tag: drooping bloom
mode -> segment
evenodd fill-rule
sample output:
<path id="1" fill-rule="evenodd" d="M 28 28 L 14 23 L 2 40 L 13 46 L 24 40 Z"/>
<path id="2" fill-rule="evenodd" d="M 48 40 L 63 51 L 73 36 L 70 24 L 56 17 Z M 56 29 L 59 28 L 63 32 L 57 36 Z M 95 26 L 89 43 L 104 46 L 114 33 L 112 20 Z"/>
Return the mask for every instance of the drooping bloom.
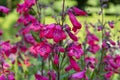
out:
<path id="1" fill-rule="evenodd" d="M 74 15 L 71 11 L 68 11 L 69 18 L 73 26 L 72 30 L 75 32 L 78 30 L 76 29 L 81 29 L 82 26 L 78 21 Z"/>
<path id="2" fill-rule="evenodd" d="M 76 15 L 81 16 L 86 16 L 88 14 L 86 12 L 76 7 L 73 7 L 73 11 L 74 11 Z"/>
<path id="3" fill-rule="evenodd" d="M 49 55 L 51 51 L 51 45 L 49 44 L 45 41 L 42 42 L 35 45 L 30 48 L 30 51 L 36 55 L 40 54 L 40 56 L 44 57 L 46 59 Z"/>
<path id="4" fill-rule="evenodd" d="M 97 44 L 92 44 L 94 45 L 89 45 L 89 51 L 95 54 L 97 52 L 100 50 L 100 46 Z"/>
<path id="5" fill-rule="evenodd" d="M 11 9 L 9 9 L 4 6 L 0 6 L 0 12 L 2 12 L 6 14 L 8 14 L 10 10 Z"/>
<path id="6" fill-rule="evenodd" d="M 65 29 L 69 36 L 73 41 L 78 41 L 78 38 L 75 36 L 76 35 L 71 32 L 71 29 L 67 24 L 65 28 L 67 29 Z"/>

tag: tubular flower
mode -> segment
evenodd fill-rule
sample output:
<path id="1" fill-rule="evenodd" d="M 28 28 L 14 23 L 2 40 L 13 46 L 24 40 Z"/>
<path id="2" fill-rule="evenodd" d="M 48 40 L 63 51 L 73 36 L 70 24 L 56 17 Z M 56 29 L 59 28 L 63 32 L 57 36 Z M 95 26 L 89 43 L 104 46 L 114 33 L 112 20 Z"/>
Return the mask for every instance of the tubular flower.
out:
<path id="1" fill-rule="evenodd" d="M 81 29 L 82 26 L 78 21 L 71 11 L 68 11 L 69 18 L 73 26 L 72 30 L 75 32 L 78 30 L 76 29 Z"/>
<path id="2" fill-rule="evenodd" d="M 3 6 L 0 6 L 0 12 L 2 12 L 6 14 L 8 14 L 10 10 L 10 9 L 7 8 Z"/>
<path id="3" fill-rule="evenodd" d="M 86 12 L 76 7 L 73 7 L 73 11 L 74 11 L 76 15 L 81 16 L 86 16 L 88 14 Z"/>
<path id="4" fill-rule="evenodd" d="M 70 64 L 72 68 L 76 71 L 80 71 L 80 68 L 77 62 L 72 58 L 70 58 Z"/>

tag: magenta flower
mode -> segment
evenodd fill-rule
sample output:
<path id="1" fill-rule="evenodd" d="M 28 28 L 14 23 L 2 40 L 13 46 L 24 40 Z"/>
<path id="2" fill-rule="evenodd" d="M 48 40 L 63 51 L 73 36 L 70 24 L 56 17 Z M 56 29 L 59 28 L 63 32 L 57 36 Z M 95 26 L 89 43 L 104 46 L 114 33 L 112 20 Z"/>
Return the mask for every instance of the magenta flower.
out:
<path id="1" fill-rule="evenodd" d="M 107 80 L 109 80 L 114 73 L 111 71 L 109 72 L 104 75 Z"/>
<path id="2" fill-rule="evenodd" d="M 8 80 L 15 80 L 14 74 L 9 74 L 8 76 Z"/>
<path id="3" fill-rule="evenodd" d="M 86 12 L 76 7 L 73 7 L 73 11 L 74 11 L 76 15 L 81 16 L 86 16 L 88 14 Z"/>
<path id="4" fill-rule="evenodd" d="M 0 75 L 0 80 L 6 80 L 5 76 L 4 75 Z"/>
<path id="5" fill-rule="evenodd" d="M 86 75 L 86 70 L 83 70 L 83 71 L 72 74 L 71 79 L 76 79 L 74 80 L 78 79 L 80 80 L 83 79 L 88 80 L 87 76 Z"/>
<path id="6" fill-rule="evenodd" d="M 51 38 L 56 42 L 58 42 L 62 40 L 66 39 L 66 35 L 64 31 L 60 25 L 51 24 L 47 26 L 45 26 L 47 27 L 40 32 L 40 37 L 45 37 L 49 39 L 51 39 Z"/>
<path id="7" fill-rule="evenodd" d="M 55 54 L 54 57 L 53 63 L 56 65 L 60 64 L 59 63 L 59 59 L 58 54 Z"/>
<path id="8" fill-rule="evenodd" d="M 35 80 L 49 80 L 47 77 L 39 75 L 40 74 L 35 74 Z"/>
<path id="9" fill-rule="evenodd" d="M 70 57 L 76 57 L 74 58 L 79 59 L 83 54 L 83 50 L 81 46 L 81 44 L 74 43 L 72 44 L 67 48 L 69 58 Z"/>
<path id="10" fill-rule="evenodd" d="M 28 43 L 32 44 L 36 44 L 36 42 L 33 36 L 31 36 L 33 35 L 29 33 L 24 35 L 24 40 Z"/>
<path id="11" fill-rule="evenodd" d="M 80 68 L 77 62 L 72 58 L 70 58 L 70 64 L 73 69 L 78 72 L 79 70 L 80 72 Z"/>
<path id="12" fill-rule="evenodd" d="M 111 27 L 109 28 L 114 28 L 114 22 L 112 21 L 110 22 L 108 22 L 108 25 Z"/>
<path id="13" fill-rule="evenodd" d="M 8 14 L 10 10 L 11 9 L 9 9 L 4 6 L 0 6 L 0 12 L 2 12 L 6 14 Z"/>
<path id="14" fill-rule="evenodd" d="M 85 59 L 86 65 L 92 69 L 96 68 L 95 67 L 95 63 L 97 63 L 97 62 L 96 58 L 92 57 L 86 57 Z"/>
<path id="15" fill-rule="evenodd" d="M 49 71 L 48 74 L 51 78 L 52 80 L 56 80 L 57 76 L 55 72 L 56 71 Z"/>
<path id="16" fill-rule="evenodd" d="M 21 14 L 25 12 L 26 13 L 28 13 L 29 9 L 26 4 L 22 3 L 24 4 L 17 4 L 17 9 L 16 9 L 19 14 Z"/>
<path id="17" fill-rule="evenodd" d="M 34 16 L 27 14 L 23 14 L 25 15 L 21 15 L 17 21 L 19 23 L 23 23 L 21 24 L 28 25 L 29 23 L 33 23 L 37 22 Z"/>
<path id="18" fill-rule="evenodd" d="M 82 25 L 78 22 L 76 18 L 71 11 L 68 11 L 69 18 L 73 26 L 72 30 L 75 32 L 78 30 L 76 29 L 81 29 Z"/>
<path id="19" fill-rule="evenodd" d="M 30 51 L 36 55 L 36 54 L 40 54 L 40 56 L 44 57 L 46 59 L 49 55 L 51 51 L 51 45 L 49 44 L 45 41 L 42 42 L 35 45 L 30 48 Z"/>
<path id="20" fill-rule="evenodd" d="M 29 8 L 33 6 L 36 2 L 36 0 L 25 0 L 25 6 L 26 4 Z"/>
<path id="21" fill-rule="evenodd" d="M 0 35 L 1 37 L 3 33 L 1 29 L 0 31 Z"/>
<path id="22" fill-rule="evenodd" d="M 100 46 L 96 44 L 91 45 L 89 47 L 89 51 L 95 54 L 97 52 L 100 50 Z"/>

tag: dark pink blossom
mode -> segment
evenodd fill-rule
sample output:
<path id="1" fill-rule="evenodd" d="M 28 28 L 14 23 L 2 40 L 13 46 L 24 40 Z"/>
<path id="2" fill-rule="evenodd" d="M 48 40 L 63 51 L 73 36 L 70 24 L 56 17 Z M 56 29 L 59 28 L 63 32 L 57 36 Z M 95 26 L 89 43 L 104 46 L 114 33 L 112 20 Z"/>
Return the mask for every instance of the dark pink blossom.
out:
<path id="1" fill-rule="evenodd" d="M 111 27 L 109 28 L 114 28 L 114 22 L 112 21 L 110 22 L 108 22 L 108 25 Z"/>
<path id="2" fill-rule="evenodd" d="M 54 57 L 53 63 L 56 65 L 60 64 L 59 63 L 59 59 L 58 54 L 55 54 Z"/>
<path id="3" fill-rule="evenodd" d="M 110 79 L 111 77 L 114 73 L 111 71 L 109 72 L 104 75 L 106 79 Z"/>
<path id="4" fill-rule="evenodd" d="M 80 68 L 77 62 L 72 58 L 70 58 L 70 64 L 73 69 L 78 72 L 79 70 L 80 72 Z"/>
<path id="5" fill-rule="evenodd" d="M 35 45 L 30 48 L 30 51 L 36 55 L 40 54 L 40 56 L 44 57 L 46 59 L 49 55 L 51 51 L 51 45 L 45 41 L 42 42 Z"/>
<path id="6" fill-rule="evenodd" d="M 83 70 L 83 71 L 72 74 L 71 79 L 81 79 L 79 80 L 83 79 L 88 80 L 87 76 L 86 75 L 86 70 Z"/>
<path id="7" fill-rule="evenodd" d="M 86 16 L 87 14 L 88 13 L 76 7 L 73 7 L 73 11 L 74 11 L 76 15 L 81 16 Z"/>
<path id="8" fill-rule="evenodd" d="M 68 56 L 72 57 L 76 57 L 74 58 L 79 59 L 83 54 L 83 50 L 81 46 L 81 44 L 74 43 L 72 44 L 67 48 L 68 54 Z"/>
<path id="9" fill-rule="evenodd" d="M 25 15 L 21 15 L 17 21 L 19 23 L 23 23 L 21 24 L 28 25 L 29 23 L 33 23 L 37 22 L 34 16 L 27 14 L 23 14 Z"/>
<path id="10" fill-rule="evenodd" d="M 0 76 L 0 80 L 6 80 L 5 76 L 3 74 L 1 75 Z"/>
<path id="11" fill-rule="evenodd" d="M 8 76 L 8 80 L 15 80 L 14 74 L 9 74 Z"/>
<path id="12" fill-rule="evenodd" d="M 65 32 L 60 25 L 52 24 L 49 25 L 45 27 L 47 28 L 44 28 L 40 33 L 40 37 L 45 37 L 49 39 L 52 39 L 56 42 L 58 42 L 62 40 L 66 39 L 66 35 Z"/>
<path id="13" fill-rule="evenodd" d="M 72 68 L 71 64 L 70 66 L 69 64 L 65 69 L 66 72 L 70 71 Z"/>
<path id="14" fill-rule="evenodd" d="M 36 42 L 33 36 L 31 36 L 33 35 L 29 33 L 24 35 L 24 40 L 29 43 L 32 44 L 36 44 Z"/>
<path id="15" fill-rule="evenodd" d="M 97 62 L 96 58 L 92 57 L 86 57 L 85 60 L 87 66 L 93 69 L 95 68 L 95 63 L 97 63 Z"/>
<path id="16" fill-rule="evenodd" d="M 0 12 L 2 12 L 6 14 L 8 14 L 10 10 L 11 9 L 9 9 L 4 6 L 0 6 Z"/>
<path id="17" fill-rule="evenodd" d="M 51 78 L 52 80 L 56 80 L 57 76 L 55 72 L 56 71 L 49 71 L 48 74 Z"/>
<path id="18" fill-rule="evenodd" d="M 29 6 L 27 7 L 32 7 L 36 2 L 36 0 L 25 0 L 25 5 Z"/>
<path id="19" fill-rule="evenodd" d="M 29 9 L 26 4 L 22 3 L 23 4 L 17 4 L 17 12 L 20 14 L 26 12 L 24 13 L 28 13 Z"/>
<path id="20" fill-rule="evenodd" d="M 0 31 L 0 35 L 1 37 L 3 33 L 1 29 Z"/>
<path id="21" fill-rule="evenodd" d="M 114 46 L 117 44 L 112 40 L 111 39 L 109 40 L 110 44 L 112 44 Z"/>
<path id="22" fill-rule="evenodd" d="M 91 45 L 89 47 L 89 51 L 95 54 L 97 52 L 100 50 L 100 46 L 96 44 Z"/>
<path id="23" fill-rule="evenodd" d="M 78 21 L 71 11 L 68 11 L 69 18 L 73 26 L 72 30 L 75 32 L 78 30 L 76 29 L 81 29 L 82 26 Z"/>
<path id="24" fill-rule="evenodd" d="M 47 77 L 39 75 L 40 74 L 35 74 L 35 80 L 49 80 Z"/>

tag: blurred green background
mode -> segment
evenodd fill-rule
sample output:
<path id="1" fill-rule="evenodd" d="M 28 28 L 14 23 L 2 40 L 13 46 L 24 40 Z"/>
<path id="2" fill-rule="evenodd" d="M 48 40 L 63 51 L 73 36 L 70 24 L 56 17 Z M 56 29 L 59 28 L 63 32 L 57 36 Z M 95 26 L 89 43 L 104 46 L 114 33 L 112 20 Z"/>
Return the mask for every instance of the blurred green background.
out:
<path id="1" fill-rule="evenodd" d="M 22 3 L 23 0 L 0 0 L 0 5 L 2 5 L 6 6 L 11 9 L 11 10 L 10 14 L 6 15 L 0 12 L 0 29 L 2 29 L 4 33 L 2 38 L 5 40 L 12 40 L 10 41 L 14 42 L 18 40 L 15 36 L 15 34 L 19 31 L 17 30 L 19 29 L 14 27 L 19 16 L 20 15 L 16 12 L 16 8 L 17 4 Z M 67 7 L 77 6 L 79 8 L 84 10 L 88 12 L 89 16 L 87 18 L 81 17 L 77 17 L 79 21 L 80 21 L 83 25 L 84 21 L 89 21 L 90 23 L 90 21 L 94 22 L 94 23 L 98 21 L 99 18 L 100 20 L 100 16 L 97 14 L 100 10 L 100 5 L 99 0 L 66 0 L 66 3 L 65 3 Z M 51 17 L 52 15 L 60 13 L 62 8 L 61 5 L 62 7 L 62 0 L 41 0 L 43 5 L 45 8 L 45 16 L 48 16 L 45 19 L 45 23 L 49 23 L 54 22 L 56 21 Z M 106 22 L 108 20 L 112 21 L 110 20 L 119 20 L 120 16 L 119 18 L 120 12 L 120 0 L 109 0 L 109 2 L 104 3 L 107 5 L 104 10 L 104 14 Z M 116 30 L 119 29 L 120 22 L 119 21 L 116 25 L 115 23 Z M 68 20 L 70 19 L 66 19 L 66 22 L 71 25 L 70 21 Z M 81 34 L 80 36 L 82 36 Z"/>

